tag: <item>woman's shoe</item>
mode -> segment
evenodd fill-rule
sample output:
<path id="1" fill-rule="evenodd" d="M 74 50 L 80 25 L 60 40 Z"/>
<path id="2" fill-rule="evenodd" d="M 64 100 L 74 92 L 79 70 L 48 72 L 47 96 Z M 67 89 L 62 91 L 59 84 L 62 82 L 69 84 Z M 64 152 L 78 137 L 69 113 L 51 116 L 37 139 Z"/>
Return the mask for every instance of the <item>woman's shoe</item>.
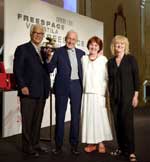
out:
<path id="1" fill-rule="evenodd" d="M 120 149 L 116 149 L 116 150 L 109 153 L 113 156 L 118 156 L 122 154 L 122 151 Z"/>
<path id="2" fill-rule="evenodd" d="M 130 162 L 137 162 L 136 155 L 134 154 L 130 154 L 129 159 Z"/>
<path id="3" fill-rule="evenodd" d="M 99 144 L 98 148 L 98 152 L 101 153 L 106 153 L 106 149 L 104 145 L 105 144 Z"/>
<path id="4" fill-rule="evenodd" d="M 84 151 L 88 153 L 92 152 L 96 150 L 96 145 L 89 145 L 85 147 L 84 150 Z"/>

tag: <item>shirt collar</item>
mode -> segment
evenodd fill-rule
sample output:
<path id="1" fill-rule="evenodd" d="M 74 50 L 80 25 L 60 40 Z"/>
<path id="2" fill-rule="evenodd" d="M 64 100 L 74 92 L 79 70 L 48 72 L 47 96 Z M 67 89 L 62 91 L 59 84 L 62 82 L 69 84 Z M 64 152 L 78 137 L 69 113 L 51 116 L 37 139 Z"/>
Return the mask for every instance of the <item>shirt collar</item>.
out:
<path id="1" fill-rule="evenodd" d="M 75 52 L 75 48 L 68 48 L 67 50 L 71 52 Z"/>
<path id="2" fill-rule="evenodd" d="M 34 43 L 31 41 L 32 44 L 37 52 L 39 53 L 41 49 L 41 46 L 40 45 L 38 46 Z"/>

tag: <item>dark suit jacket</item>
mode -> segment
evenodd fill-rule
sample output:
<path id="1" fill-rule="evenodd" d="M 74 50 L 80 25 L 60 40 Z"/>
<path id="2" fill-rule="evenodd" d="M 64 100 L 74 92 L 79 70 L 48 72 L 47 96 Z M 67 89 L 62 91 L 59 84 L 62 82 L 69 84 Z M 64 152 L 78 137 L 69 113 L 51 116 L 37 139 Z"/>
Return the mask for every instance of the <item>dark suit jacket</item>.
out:
<path id="1" fill-rule="evenodd" d="M 57 72 L 54 83 L 54 93 L 57 95 L 68 95 L 69 91 L 70 82 L 71 72 L 71 66 L 69 58 L 67 51 L 67 47 L 65 46 L 64 46 L 57 49 L 56 50 L 52 59 L 48 65 L 48 70 L 50 73 L 53 72 L 54 68 L 57 68 Z M 85 54 L 82 50 L 75 48 L 77 61 L 78 63 L 78 70 L 79 78 L 82 86 L 82 72 L 81 57 Z"/>
<path id="2" fill-rule="evenodd" d="M 18 88 L 19 96 L 23 96 L 20 89 L 26 86 L 29 88 L 29 93 L 30 93 L 29 97 L 38 98 L 42 97 L 47 98 L 49 94 L 50 82 L 49 74 L 45 65 L 46 64 L 42 64 L 39 56 L 31 42 L 27 42 L 29 43 L 26 43 L 17 47 L 15 52 L 14 61 L 14 66 L 13 68 Z"/>

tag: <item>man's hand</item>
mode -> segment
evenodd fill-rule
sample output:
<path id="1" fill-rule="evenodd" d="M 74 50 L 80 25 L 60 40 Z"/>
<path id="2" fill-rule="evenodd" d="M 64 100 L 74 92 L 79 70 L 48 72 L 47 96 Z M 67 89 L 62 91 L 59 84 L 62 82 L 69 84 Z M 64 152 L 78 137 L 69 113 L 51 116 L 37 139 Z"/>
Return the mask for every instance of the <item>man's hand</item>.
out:
<path id="1" fill-rule="evenodd" d="M 22 94 L 25 95 L 29 95 L 29 91 L 28 87 L 25 87 L 21 89 Z"/>

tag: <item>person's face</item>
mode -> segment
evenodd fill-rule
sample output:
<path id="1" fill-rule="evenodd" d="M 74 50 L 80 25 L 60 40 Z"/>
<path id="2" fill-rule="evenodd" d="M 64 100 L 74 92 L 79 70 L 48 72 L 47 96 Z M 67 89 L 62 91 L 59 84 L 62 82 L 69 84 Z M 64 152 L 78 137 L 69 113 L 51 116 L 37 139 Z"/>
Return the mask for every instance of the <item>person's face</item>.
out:
<path id="1" fill-rule="evenodd" d="M 42 41 L 44 36 L 44 32 L 43 28 L 39 27 L 35 27 L 37 28 L 34 28 L 32 34 L 31 35 L 31 39 L 34 44 L 39 45 Z"/>
<path id="2" fill-rule="evenodd" d="M 73 32 L 71 34 L 70 32 L 66 38 L 66 46 L 69 48 L 75 48 L 75 45 L 77 41 L 77 34 Z"/>
<path id="3" fill-rule="evenodd" d="M 95 42 L 91 42 L 89 45 L 89 53 L 91 54 L 95 54 L 99 53 L 100 48 L 98 44 Z"/>
<path id="4" fill-rule="evenodd" d="M 114 45 L 114 49 L 116 54 L 119 53 L 124 53 L 125 51 L 125 43 L 120 41 L 116 42 Z"/>
<path id="5" fill-rule="evenodd" d="M 53 50 L 52 47 L 52 45 L 51 44 L 47 44 L 46 47 L 47 54 L 51 54 Z"/>

